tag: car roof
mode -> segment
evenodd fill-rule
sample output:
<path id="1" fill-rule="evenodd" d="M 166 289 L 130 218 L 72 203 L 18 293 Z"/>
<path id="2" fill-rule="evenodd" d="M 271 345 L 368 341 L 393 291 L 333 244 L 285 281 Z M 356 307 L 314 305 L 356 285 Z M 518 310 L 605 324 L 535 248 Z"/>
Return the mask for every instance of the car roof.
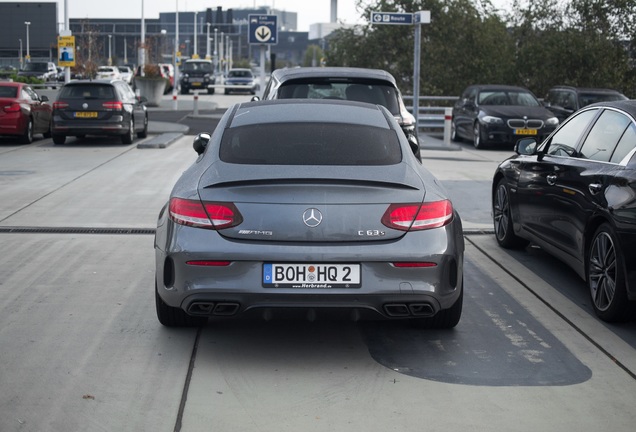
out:
<path id="1" fill-rule="evenodd" d="M 589 105 L 584 108 L 599 107 L 607 107 L 619 109 L 626 112 L 632 116 L 632 117 L 636 118 L 636 100 L 621 100 L 619 101 L 614 101 L 600 102 Z"/>
<path id="2" fill-rule="evenodd" d="M 11 87 L 19 87 L 24 84 L 19 82 L 5 81 L 0 81 L 0 86 Z"/>
<path id="3" fill-rule="evenodd" d="M 382 80 L 391 82 L 396 87 L 396 80 L 391 74 L 386 71 L 378 69 L 374 69 L 347 67 L 301 67 L 295 68 L 277 69 L 272 73 L 272 77 L 283 83 L 289 80 L 309 78 L 358 78 Z"/>
<path id="4" fill-rule="evenodd" d="M 478 90 L 482 91 L 503 90 L 513 90 L 520 91 L 518 90 L 529 92 L 531 91 L 525 87 L 509 85 L 487 84 L 479 84 L 477 85 L 473 85 L 469 87 L 480 89 Z"/>
<path id="5" fill-rule="evenodd" d="M 232 117 L 229 127 L 236 127 L 267 123 L 310 122 L 338 123 L 379 127 L 384 128 L 392 128 L 392 122 L 386 117 L 393 118 L 386 108 L 380 106 L 358 102 L 324 99 L 320 100 L 300 99 L 279 99 L 273 100 L 239 103 L 230 108 Z M 271 108 L 275 105 L 276 109 Z"/>
<path id="6" fill-rule="evenodd" d="M 98 84 L 102 85 L 107 84 L 111 84 L 117 82 L 126 82 L 120 79 L 84 79 L 82 80 L 72 80 L 65 84 L 65 86 L 69 85 L 90 84 Z"/>
<path id="7" fill-rule="evenodd" d="M 604 88 L 579 87 L 563 85 L 556 86 L 552 86 L 549 90 L 563 89 L 572 90 L 577 92 L 596 93 L 602 93 L 623 94 L 619 91 L 614 89 Z"/>

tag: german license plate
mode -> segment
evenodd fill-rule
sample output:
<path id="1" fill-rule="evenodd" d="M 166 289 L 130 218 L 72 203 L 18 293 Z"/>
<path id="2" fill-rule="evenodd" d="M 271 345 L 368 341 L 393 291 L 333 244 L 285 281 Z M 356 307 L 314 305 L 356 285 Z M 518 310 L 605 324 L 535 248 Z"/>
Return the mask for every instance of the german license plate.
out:
<path id="1" fill-rule="evenodd" d="M 201 86 L 202 83 L 200 82 L 192 82 L 192 85 L 195 86 Z"/>
<path id="2" fill-rule="evenodd" d="M 98 113 L 96 112 L 75 112 L 74 115 L 75 118 L 96 118 L 98 117 Z"/>
<path id="3" fill-rule="evenodd" d="M 535 129 L 515 129 L 515 134 L 518 135 L 537 135 L 537 130 Z"/>
<path id="4" fill-rule="evenodd" d="M 323 263 L 315 264 L 300 263 L 294 264 L 285 264 L 265 263 L 263 266 L 263 287 L 291 288 L 360 288 L 360 264 L 327 264 Z"/>

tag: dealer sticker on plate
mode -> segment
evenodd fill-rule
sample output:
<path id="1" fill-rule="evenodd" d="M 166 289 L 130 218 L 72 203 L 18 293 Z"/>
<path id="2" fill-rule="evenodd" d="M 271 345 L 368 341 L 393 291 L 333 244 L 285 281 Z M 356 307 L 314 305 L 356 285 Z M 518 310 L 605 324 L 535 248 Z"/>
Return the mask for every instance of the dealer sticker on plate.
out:
<path id="1" fill-rule="evenodd" d="M 316 264 L 298 263 L 300 264 L 285 264 L 265 263 L 263 266 L 263 287 L 291 288 L 360 288 L 360 264 L 328 264 L 324 263 Z"/>

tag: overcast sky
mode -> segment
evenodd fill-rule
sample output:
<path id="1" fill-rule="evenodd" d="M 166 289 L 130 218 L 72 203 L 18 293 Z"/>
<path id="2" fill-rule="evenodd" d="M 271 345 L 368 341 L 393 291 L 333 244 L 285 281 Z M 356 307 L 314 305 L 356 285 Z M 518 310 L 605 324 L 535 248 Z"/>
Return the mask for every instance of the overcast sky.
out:
<path id="1" fill-rule="evenodd" d="M 231 8 L 251 8 L 265 6 L 296 13 L 298 14 L 298 31 L 309 31 L 310 24 L 319 23 L 325 23 L 330 21 L 330 12 L 331 0 L 143 0 L 145 18 L 158 18 L 160 12 L 171 12 L 176 10 L 177 4 L 180 11 L 203 11 L 209 7 L 215 9 L 219 6 L 225 10 Z M 67 0 L 70 18 L 141 18 L 142 12 L 142 0 Z M 350 24 L 360 24 L 367 21 L 361 19 L 360 12 L 356 10 L 356 0 L 338 0 L 338 20 Z M 64 0 L 58 0 L 59 22 L 63 22 L 64 14 Z M 494 5 L 506 4 L 508 0 L 491 0 Z M 29 2 L 44 2 L 53 0 L 17 0 Z M 365 0 L 369 4 L 372 0 Z"/>
<path id="2" fill-rule="evenodd" d="M 298 31 L 308 31 L 310 24 L 330 21 L 330 10 L 331 0 L 172 0 L 143 0 L 145 18 L 158 18 L 160 12 L 175 12 L 178 3 L 179 11 L 204 11 L 207 7 L 215 9 L 219 6 L 225 10 L 231 8 L 251 8 L 264 6 L 298 13 Z M 142 10 L 142 0 L 67 0 L 70 18 L 141 18 Z M 361 24 L 360 13 L 356 11 L 355 0 L 338 0 L 338 19 L 349 24 Z M 64 0 L 58 0 L 59 21 L 63 23 L 64 13 Z M 53 0 L 16 0 L 30 2 L 45 2 Z"/>

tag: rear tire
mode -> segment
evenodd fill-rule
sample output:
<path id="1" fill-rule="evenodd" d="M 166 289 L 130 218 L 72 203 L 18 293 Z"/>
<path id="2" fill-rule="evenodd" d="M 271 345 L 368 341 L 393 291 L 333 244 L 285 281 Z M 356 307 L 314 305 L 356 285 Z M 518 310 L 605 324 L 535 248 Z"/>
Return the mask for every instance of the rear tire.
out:
<path id="1" fill-rule="evenodd" d="M 464 294 L 463 283 L 462 283 L 460 295 L 454 304 L 450 308 L 441 310 L 435 315 L 431 317 L 414 319 L 410 320 L 412 326 L 421 329 L 450 329 L 455 327 L 459 322 L 461 317 L 463 306 L 463 298 Z"/>
<path id="2" fill-rule="evenodd" d="M 501 247 L 513 249 L 516 248 L 522 248 L 528 245 L 528 241 L 514 234 L 510 205 L 509 192 L 505 179 L 501 179 L 497 184 L 492 201 L 492 208 L 493 222 L 496 240 Z"/>
<path id="3" fill-rule="evenodd" d="M 199 327 L 204 325 L 208 322 L 207 318 L 201 317 L 194 317 L 187 314 L 181 309 L 168 306 L 160 297 L 156 287 L 155 294 L 156 311 L 159 322 L 166 327 Z"/>
<path id="4" fill-rule="evenodd" d="M 131 144 L 134 140 L 134 123 L 132 119 L 132 117 L 129 123 L 129 128 L 126 134 L 122 135 L 121 138 L 122 144 Z"/>
<path id="5" fill-rule="evenodd" d="M 610 225 L 603 223 L 594 233 L 587 256 L 587 279 L 592 305 L 597 316 L 605 322 L 619 322 L 628 320 L 634 304 L 629 301 L 626 288 L 623 255 L 618 248 L 618 239 Z"/>
<path id="6" fill-rule="evenodd" d="M 148 118 L 147 113 L 144 118 L 144 127 L 142 131 L 137 133 L 137 137 L 140 138 L 146 138 L 148 133 Z"/>
<path id="7" fill-rule="evenodd" d="M 208 88 L 207 93 L 209 95 L 211 95 L 215 93 L 215 89 L 213 87 L 212 89 Z"/>
<path id="8" fill-rule="evenodd" d="M 52 139 L 54 143 L 55 144 L 59 145 L 64 144 L 66 140 L 66 136 L 64 135 L 52 135 Z"/>
<path id="9" fill-rule="evenodd" d="M 189 94 L 189 90 L 188 88 L 184 88 L 182 86 L 180 91 L 182 95 L 186 95 Z"/>
<path id="10" fill-rule="evenodd" d="M 24 132 L 20 139 L 19 138 L 20 143 L 25 144 L 31 144 L 33 141 L 33 122 L 31 118 L 29 118 Z"/>

